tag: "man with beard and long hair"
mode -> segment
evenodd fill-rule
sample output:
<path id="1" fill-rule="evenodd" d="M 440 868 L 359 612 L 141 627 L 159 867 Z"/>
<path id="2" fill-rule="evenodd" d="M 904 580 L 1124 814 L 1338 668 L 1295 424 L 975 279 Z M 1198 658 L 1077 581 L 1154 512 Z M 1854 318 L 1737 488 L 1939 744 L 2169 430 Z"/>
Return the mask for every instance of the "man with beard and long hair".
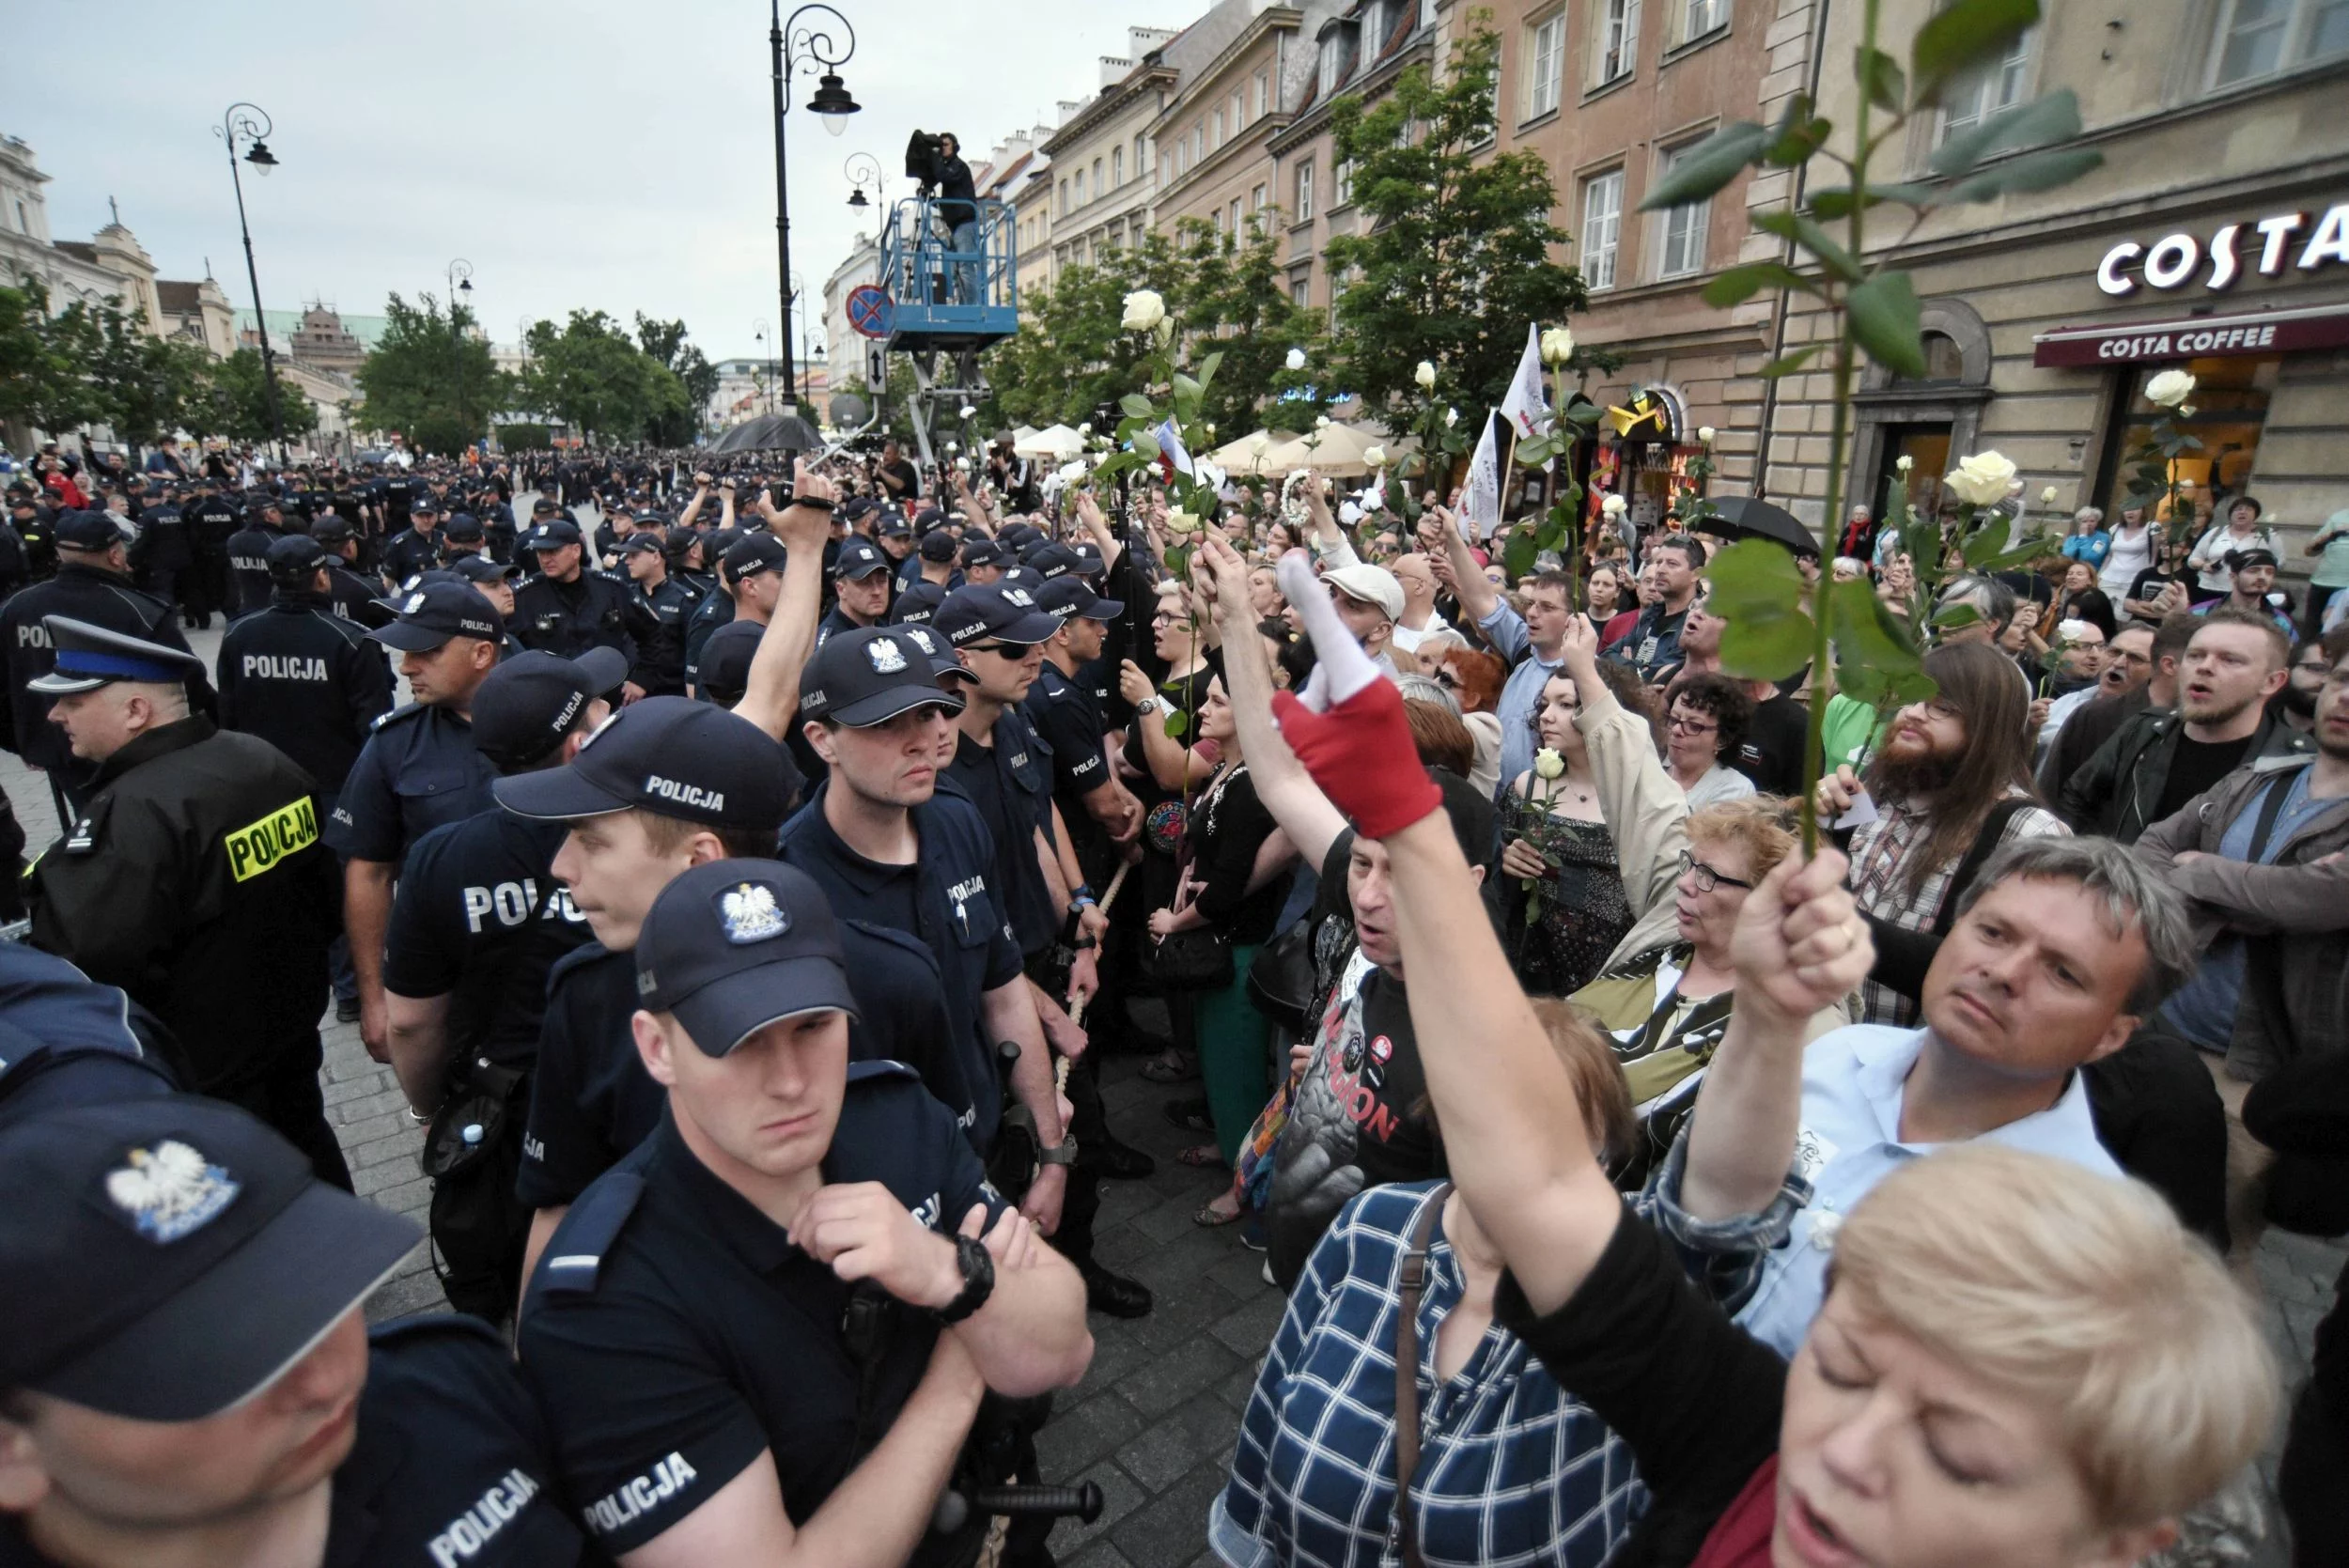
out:
<path id="1" fill-rule="evenodd" d="M 1915 999 L 1886 983 L 1888 969 L 1921 969 L 1933 941 L 1947 933 L 1960 897 L 1987 855 L 2006 842 L 2068 831 L 2029 788 L 2029 693 L 1995 645 L 1973 643 L 1939 647 L 1926 657 L 1923 668 L 1938 688 L 1933 699 L 1901 707 L 1863 775 L 1844 765 L 1819 784 L 1820 808 L 1829 821 L 1843 817 L 1864 794 L 1877 815 L 1858 828 L 1850 840 L 1851 885 L 1878 946 L 1877 967 L 1862 988 L 1860 1022 L 1909 1027 L 1918 1016 Z"/>

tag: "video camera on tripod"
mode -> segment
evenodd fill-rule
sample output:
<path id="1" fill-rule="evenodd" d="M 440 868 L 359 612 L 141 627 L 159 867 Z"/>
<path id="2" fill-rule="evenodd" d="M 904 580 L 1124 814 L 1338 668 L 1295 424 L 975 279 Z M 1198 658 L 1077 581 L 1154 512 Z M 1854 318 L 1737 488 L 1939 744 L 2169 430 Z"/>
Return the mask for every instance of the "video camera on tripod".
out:
<path id="1" fill-rule="evenodd" d="M 941 133 L 929 133 L 916 128 L 911 133 L 906 151 L 904 172 L 906 177 L 919 181 L 922 195 L 929 196 L 942 178 L 942 167 L 945 158 Z"/>

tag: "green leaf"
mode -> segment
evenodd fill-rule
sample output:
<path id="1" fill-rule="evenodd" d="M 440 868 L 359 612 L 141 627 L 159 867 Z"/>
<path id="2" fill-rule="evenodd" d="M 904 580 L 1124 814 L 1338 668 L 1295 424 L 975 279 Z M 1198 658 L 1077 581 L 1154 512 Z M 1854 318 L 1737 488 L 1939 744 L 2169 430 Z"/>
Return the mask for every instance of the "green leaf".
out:
<path id="1" fill-rule="evenodd" d="M 1219 350 L 1208 354 L 1197 369 L 1197 381 L 1203 391 L 1210 385 L 1224 358 L 1223 352 Z"/>
<path id="2" fill-rule="evenodd" d="M 1758 620 L 1797 613 L 1805 585 L 1792 554 L 1783 545 L 1769 540 L 1745 539 L 1728 547 L 1707 561 L 1706 575 L 1712 585 L 1708 613 L 1729 621 Z"/>
<path id="3" fill-rule="evenodd" d="M 1733 620 L 1722 630 L 1719 653 L 1725 672 L 1745 679 L 1781 680 L 1800 670 L 1812 658 L 1817 630 L 1810 615 L 1797 612 L 1757 619 Z"/>
<path id="4" fill-rule="evenodd" d="M 2005 194 L 2024 194 L 2061 187 L 2103 165 L 2103 153 L 2092 148 L 2054 148 L 2022 154 L 1992 164 L 1952 187 L 1943 198 L 1946 205 L 1983 202 Z"/>
<path id="5" fill-rule="evenodd" d="M 1927 163 L 1931 172 L 1946 179 L 1964 174 L 1990 155 L 2009 149 L 2041 147 L 2072 140 L 2081 133 L 2082 124 L 2075 93 L 2067 88 L 2004 110 L 1952 136 L 1936 150 Z"/>
<path id="6" fill-rule="evenodd" d="M 1540 548 L 1534 536 L 1530 532 L 1518 531 L 1509 537 L 1503 551 L 1503 565 L 1512 582 L 1520 581 L 1532 572 Z"/>
<path id="7" fill-rule="evenodd" d="M 1961 552 L 1968 567 L 1977 570 L 1986 569 L 1992 561 L 2007 551 L 2009 532 L 2002 516 L 1992 516 L 1981 526 L 1966 534 L 1961 544 Z"/>
<path id="8" fill-rule="evenodd" d="M 1128 394 L 1121 397 L 1119 406 L 1128 417 L 1147 422 L 1155 422 L 1157 415 L 1156 408 L 1147 398 L 1136 394 Z"/>
<path id="9" fill-rule="evenodd" d="M 1187 400 L 1195 405 L 1204 390 L 1201 382 L 1188 374 L 1177 371 L 1173 379 L 1174 393 L 1178 400 Z"/>
<path id="10" fill-rule="evenodd" d="M 1999 55 L 2041 17 L 2037 0 L 1954 0 L 1921 26 L 1912 44 L 1910 70 L 1918 104 L 1935 101 L 1940 85 L 1951 76 L 1976 63 Z"/>
<path id="11" fill-rule="evenodd" d="M 1753 217 L 1752 226 L 1786 239 L 1796 240 L 1815 256 L 1827 272 L 1843 282 L 1856 283 L 1864 275 L 1861 266 L 1817 222 L 1803 214 L 1773 210 Z"/>
<path id="12" fill-rule="evenodd" d="M 1960 601 L 1937 608 L 1929 619 L 1929 625 L 1943 630 L 1957 629 L 1979 623 L 1983 618 L 1978 609 L 1972 603 Z"/>
<path id="13" fill-rule="evenodd" d="M 1705 199 L 1727 186 L 1741 171 L 1760 159 L 1770 136 L 1765 126 L 1742 120 L 1724 127 L 1680 157 L 1672 169 L 1648 189 L 1640 210 L 1656 210 Z"/>
<path id="14" fill-rule="evenodd" d="M 1799 368 L 1826 345 L 1813 345 L 1797 350 L 1766 364 L 1759 373 L 1766 379 L 1777 379 L 1792 373 Z"/>
<path id="15" fill-rule="evenodd" d="M 1852 287 L 1845 299 L 1853 338 L 1877 363 L 1904 377 L 1921 378 L 1926 372 L 1919 305 L 1910 279 L 1905 272 L 1883 271 Z"/>
<path id="16" fill-rule="evenodd" d="M 1862 45 L 1855 50 L 1855 77 L 1875 105 L 1897 116 L 1905 106 L 1907 96 L 1906 76 L 1896 59 L 1886 52 Z"/>
<path id="17" fill-rule="evenodd" d="M 1765 288 L 1782 288 L 1811 292 L 1811 286 L 1804 277 L 1781 261 L 1761 261 L 1731 268 L 1716 275 L 1706 286 L 1703 293 L 1704 303 L 1717 308 L 1738 304 Z"/>
<path id="18" fill-rule="evenodd" d="M 1924 182 L 1897 182 L 1880 185 L 1872 183 L 1867 187 L 1866 206 L 1873 208 L 1889 202 L 1915 207 L 1925 205 L 1937 197 L 1938 188 Z M 1844 186 L 1814 188 L 1806 198 L 1806 205 L 1813 217 L 1829 221 L 1848 216 L 1857 199 L 1852 188 Z"/>
<path id="19" fill-rule="evenodd" d="M 1791 167 L 1804 163 L 1827 140 L 1832 130 L 1832 123 L 1814 115 L 1812 102 L 1808 95 L 1797 94 L 1790 100 L 1778 124 L 1772 128 L 1762 160 L 1774 166 Z"/>
<path id="20" fill-rule="evenodd" d="M 1865 579 L 1832 583 L 1828 596 L 1836 652 L 1836 689 L 1870 705 L 1876 705 L 1890 696 L 1893 681 L 1921 673 L 1921 661 L 1905 621 L 1894 617 Z"/>
<path id="21" fill-rule="evenodd" d="M 1163 722 L 1163 732 L 1170 738 L 1181 739 L 1187 733 L 1190 727 L 1190 716 L 1182 711 L 1168 711 Z"/>

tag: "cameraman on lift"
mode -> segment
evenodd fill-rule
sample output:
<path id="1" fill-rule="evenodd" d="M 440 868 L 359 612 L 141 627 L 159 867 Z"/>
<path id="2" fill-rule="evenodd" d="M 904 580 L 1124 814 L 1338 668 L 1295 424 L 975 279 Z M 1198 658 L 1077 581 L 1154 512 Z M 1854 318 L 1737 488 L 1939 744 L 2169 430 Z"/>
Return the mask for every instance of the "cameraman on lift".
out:
<path id="1" fill-rule="evenodd" d="M 937 214 L 950 228 L 949 249 L 967 257 L 955 263 L 955 289 L 957 303 L 980 304 L 980 268 L 974 257 L 980 247 L 979 227 L 973 177 L 968 163 L 959 157 L 959 137 L 949 132 L 938 136 L 939 154 L 931 168 L 939 192 Z"/>

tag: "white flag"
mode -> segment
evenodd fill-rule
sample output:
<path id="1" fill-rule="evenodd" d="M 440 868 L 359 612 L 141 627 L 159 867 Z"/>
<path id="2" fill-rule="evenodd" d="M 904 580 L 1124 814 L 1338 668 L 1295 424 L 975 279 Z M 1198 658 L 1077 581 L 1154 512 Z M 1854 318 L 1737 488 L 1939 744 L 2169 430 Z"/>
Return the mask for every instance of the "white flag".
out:
<path id="1" fill-rule="evenodd" d="M 1183 443 L 1175 421 L 1171 416 L 1152 432 L 1161 450 L 1171 461 L 1175 471 L 1187 476 L 1194 476 L 1193 463 Z"/>
<path id="2" fill-rule="evenodd" d="M 1488 538 L 1501 522 L 1502 502 L 1502 482 L 1493 418 L 1489 414 L 1470 465 L 1461 508 L 1473 539 Z"/>
<path id="3" fill-rule="evenodd" d="M 1523 355 L 1502 402 L 1501 412 L 1511 420 L 1520 441 L 1539 435 L 1549 421 L 1544 392 L 1538 324 L 1529 326 L 1529 337 Z"/>

